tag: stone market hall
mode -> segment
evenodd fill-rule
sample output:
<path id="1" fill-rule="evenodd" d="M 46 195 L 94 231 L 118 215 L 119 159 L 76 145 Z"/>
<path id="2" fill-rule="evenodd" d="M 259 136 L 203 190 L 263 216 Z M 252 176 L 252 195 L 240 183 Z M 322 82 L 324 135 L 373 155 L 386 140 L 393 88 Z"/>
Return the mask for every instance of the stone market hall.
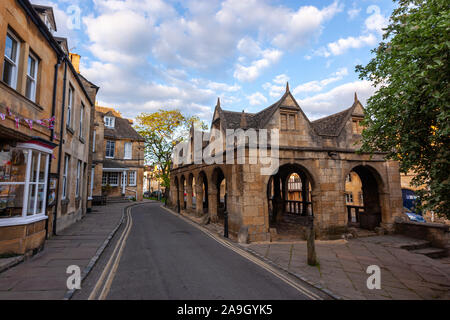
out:
<path id="1" fill-rule="evenodd" d="M 357 153 L 360 143 L 364 109 L 356 95 L 352 106 L 343 111 L 315 121 L 309 120 L 291 93 L 287 84 L 285 94 L 276 103 L 257 113 L 234 112 L 222 110 L 219 100 L 214 112 L 211 128 L 220 130 L 225 134 L 227 129 L 268 129 L 279 129 L 279 167 L 270 175 L 261 175 L 262 164 L 249 164 L 249 148 L 246 144 L 246 164 L 211 164 L 191 164 L 174 165 L 171 171 L 170 204 L 174 209 L 199 217 L 204 217 L 206 221 L 224 223 L 224 211 L 227 213 L 230 234 L 235 236 L 242 232 L 248 232 L 248 241 L 269 241 L 276 235 L 292 232 L 302 238 L 306 218 L 313 216 L 317 238 L 328 238 L 339 237 L 348 230 L 349 226 L 370 230 L 393 231 L 394 219 L 402 214 L 402 198 L 398 162 L 387 161 L 382 153 L 368 154 Z M 352 203 L 347 189 L 350 177 L 357 177 L 360 188 L 359 201 Z M 187 140 L 193 145 L 194 129 Z"/>

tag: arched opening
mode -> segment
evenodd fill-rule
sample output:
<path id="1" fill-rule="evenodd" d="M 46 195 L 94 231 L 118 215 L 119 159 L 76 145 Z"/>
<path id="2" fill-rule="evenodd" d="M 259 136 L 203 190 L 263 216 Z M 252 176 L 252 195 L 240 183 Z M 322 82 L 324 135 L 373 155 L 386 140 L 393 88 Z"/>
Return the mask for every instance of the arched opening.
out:
<path id="1" fill-rule="evenodd" d="M 280 167 L 277 173 L 270 178 L 268 184 L 267 191 L 269 218 L 270 226 L 277 229 L 277 234 L 299 234 L 299 225 L 305 225 L 308 216 L 313 216 L 312 198 L 311 194 L 314 186 L 314 182 L 311 175 L 303 166 L 296 164 L 288 164 Z"/>
<path id="2" fill-rule="evenodd" d="M 217 214 L 219 223 L 224 224 L 224 213 L 227 209 L 227 188 L 225 176 L 223 172 L 220 168 L 215 168 L 213 172 L 212 179 L 212 183 L 214 183 L 215 189 L 217 193 L 217 204 L 216 202 Z"/>
<path id="3" fill-rule="evenodd" d="M 199 175 L 199 182 L 201 187 L 202 193 L 201 191 L 202 199 L 198 199 L 197 199 L 199 203 L 196 205 L 200 205 L 200 200 L 201 200 L 202 205 L 203 209 L 203 213 L 208 213 L 209 204 L 208 201 L 208 184 L 207 177 L 205 173 L 206 172 L 201 171 Z"/>
<path id="4" fill-rule="evenodd" d="M 373 230 L 380 225 L 382 216 L 381 212 L 380 197 L 379 193 L 381 181 L 374 169 L 367 166 L 359 165 L 352 169 L 346 177 L 345 180 L 345 200 L 347 209 L 348 223 L 350 226 L 359 227 L 363 229 Z"/>

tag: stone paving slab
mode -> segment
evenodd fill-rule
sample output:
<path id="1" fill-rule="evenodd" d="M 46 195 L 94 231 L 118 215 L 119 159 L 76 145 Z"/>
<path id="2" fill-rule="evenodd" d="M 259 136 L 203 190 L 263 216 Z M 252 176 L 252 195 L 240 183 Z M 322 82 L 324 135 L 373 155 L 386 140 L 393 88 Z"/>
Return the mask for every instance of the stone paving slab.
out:
<path id="1" fill-rule="evenodd" d="M 19 265 L 0 273 L 0 300 L 46 300 L 63 299 L 67 291 L 66 283 L 67 277 L 66 270 L 69 265 L 78 265 L 82 272 L 89 263 L 91 259 L 120 221 L 123 213 L 123 209 L 133 203 L 116 203 L 105 206 L 94 207 L 95 212 L 89 213 L 81 220 L 47 241 L 44 250 Z"/>
<path id="2" fill-rule="evenodd" d="M 440 261 L 402 249 L 402 243 L 409 245 L 419 244 L 417 240 L 404 237 L 390 236 L 378 236 L 369 238 L 329 241 L 316 241 L 316 250 L 320 265 L 314 267 L 306 264 L 307 249 L 305 240 L 288 243 L 253 243 L 246 246 L 246 247 L 295 274 L 302 276 L 310 282 L 320 285 L 344 299 L 370 300 L 389 299 L 409 300 L 430 299 L 450 300 L 450 268 L 447 260 Z M 368 290 L 366 282 L 369 276 L 366 272 L 368 265 L 378 265 L 381 270 L 381 289 Z"/>

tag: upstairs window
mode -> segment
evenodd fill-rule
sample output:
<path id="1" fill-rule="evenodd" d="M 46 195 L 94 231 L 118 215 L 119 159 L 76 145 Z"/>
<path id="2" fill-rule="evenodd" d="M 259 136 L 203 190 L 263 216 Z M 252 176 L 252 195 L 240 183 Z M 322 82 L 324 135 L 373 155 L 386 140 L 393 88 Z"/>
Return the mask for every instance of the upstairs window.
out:
<path id="1" fill-rule="evenodd" d="M 37 85 L 38 65 L 39 63 L 37 58 L 32 54 L 30 54 L 28 60 L 28 65 L 26 83 L 26 97 L 34 102 L 36 101 L 36 89 Z"/>
<path id="2" fill-rule="evenodd" d="M 355 134 L 362 134 L 362 132 L 364 128 L 362 125 L 362 120 L 357 119 L 353 119 L 352 122 L 352 132 Z"/>
<path id="3" fill-rule="evenodd" d="M 67 113 L 66 124 L 70 129 L 71 125 L 71 122 L 73 106 L 73 102 L 74 90 L 72 86 L 69 86 L 68 95 L 68 108 Z"/>
<path id="4" fill-rule="evenodd" d="M 346 202 L 349 203 L 353 203 L 353 194 L 351 193 L 346 193 Z"/>
<path id="5" fill-rule="evenodd" d="M 8 32 L 6 36 L 5 53 L 3 72 L 3 81 L 16 90 L 17 84 L 18 68 L 19 60 L 20 44 L 18 40 L 12 33 Z"/>
<path id="6" fill-rule="evenodd" d="M 83 138 L 84 136 L 84 126 L 83 128 L 84 115 L 85 107 L 83 103 L 81 104 L 80 113 L 80 117 L 79 130 L 79 134 L 80 138 Z"/>
<path id="7" fill-rule="evenodd" d="M 132 159 L 132 143 L 130 142 L 126 142 L 124 146 L 124 159 Z"/>
<path id="8" fill-rule="evenodd" d="M 104 119 L 105 123 L 105 126 L 109 128 L 114 128 L 115 122 L 115 118 L 113 117 L 105 117 Z"/>
<path id="9" fill-rule="evenodd" d="M 106 158 L 114 158 L 115 152 L 115 141 L 107 140 L 106 143 Z"/>

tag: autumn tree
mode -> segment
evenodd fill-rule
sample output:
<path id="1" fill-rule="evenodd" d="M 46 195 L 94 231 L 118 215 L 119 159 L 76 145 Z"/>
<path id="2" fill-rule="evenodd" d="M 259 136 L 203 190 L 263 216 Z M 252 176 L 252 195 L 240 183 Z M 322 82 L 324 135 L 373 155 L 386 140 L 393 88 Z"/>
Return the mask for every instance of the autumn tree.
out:
<path id="1" fill-rule="evenodd" d="M 157 166 L 159 173 L 158 178 L 162 180 L 162 184 L 165 188 L 166 192 L 166 200 L 170 186 L 170 173 L 172 153 L 176 144 L 188 137 L 190 129 L 192 125 L 203 130 L 207 129 L 207 125 L 197 117 L 184 115 L 180 110 L 165 110 L 161 109 L 153 113 L 141 113 L 136 119 L 136 123 L 135 128 L 140 135 L 145 139 L 145 157 L 146 163 L 150 163 Z"/>
<path id="2" fill-rule="evenodd" d="M 399 0 L 397 7 L 392 13 L 389 26 L 385 30 L 383 40 L 373 52 L 375 56 L 366 66 L 357 66 L 356 71 L 360 73 L 360 78 L 372 81 L 377 90 L 367 103 L 365 122 L 366 129 L 362 134 L 363 145 L 361 150 L 370 152 L 379 151 L 386 152 L 389 159 L 399 160 L 401 172 L 413 171 L 416 175 L 413 184 L 426 187 L 419 192 L 424 209 L 431 210 L 440 215 L 450 218 L 450 114 L 449 61 L 450 39 L 450 2 L 446 0 Z"/>

